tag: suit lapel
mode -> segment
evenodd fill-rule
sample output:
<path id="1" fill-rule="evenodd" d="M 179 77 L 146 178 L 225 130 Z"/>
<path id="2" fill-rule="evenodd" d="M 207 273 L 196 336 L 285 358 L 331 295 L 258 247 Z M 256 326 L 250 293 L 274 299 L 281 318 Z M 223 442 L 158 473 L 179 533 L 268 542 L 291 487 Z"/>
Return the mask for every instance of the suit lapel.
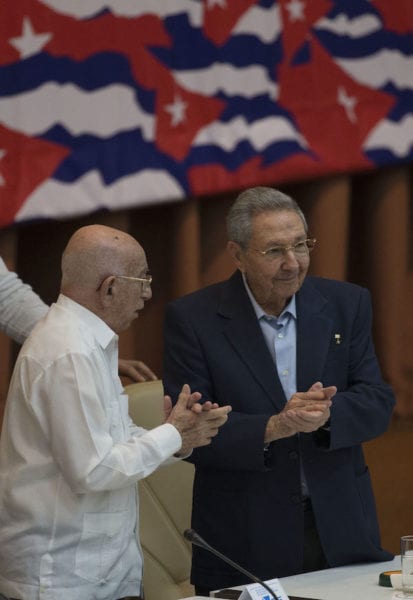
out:
<path id="1" fill-rule="evenodd" d="M 244 362 L 246 367 L 251 373 L 270 401 L 277 409 L 281 409 L 285 402 L 285 396 L 278 375 L 277 370 L 267 346 L 259 324 L 243 283 L 241 274 L 238 270 L 228 281 L 223 292 L 218 310 L 218 314 L 226 319 L 223 329 L 224 334 L 236 352 Z"/>
<path id="2" fill-rule="evenodd" d="M 297 303 L 297 389 L 304 392 L 315 382 L 321 379 L 322 374 L 329 348 L 332 335 L 332 320 L 323 313 L 328 301 L 316 288 L 311 278 L 307 278 L 296 297 Z"/>
<path id="3" fill-rule="evenodd" d="M 223 333 L 265 393 L 273 406 L 280 410 L 285 402 L 285 396 L 276 369 L 242 280 L 241 274 L 237 271 L 228 281 L 223 291 L 217 313 L 225 319 Z M 297 303 L 297 391 L 305 391 L 316 381 L 321 380 L 322 374 L 332 337 L 332 321 L 324 312 L 328 300 L 317 290 L 311 278 L 307 278 L 296 297 Z"/>

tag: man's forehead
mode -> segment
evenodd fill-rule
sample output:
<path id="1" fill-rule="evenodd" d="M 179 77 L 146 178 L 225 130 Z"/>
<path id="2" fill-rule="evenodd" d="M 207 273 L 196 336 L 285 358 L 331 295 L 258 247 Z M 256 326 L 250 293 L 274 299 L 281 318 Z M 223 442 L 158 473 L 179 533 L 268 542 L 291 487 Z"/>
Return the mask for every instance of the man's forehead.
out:
<path id="1" fill-rule="evenodd" d="M 304 224 L 299 214 L 293 211 L 272 211 L 259 214 L 255 216 L 252 222 L 252 235 L 278 235 L 282 236 L 289 235 L 300 235 L 305 233 L 305 229 Z"/>
<path id="2" fill-rule="evenodd" d="M 138 268 L 142 272 L 146 272 L 149 270 L 147 258 L 145 252 L 142 250 L 136 263 Z"/>

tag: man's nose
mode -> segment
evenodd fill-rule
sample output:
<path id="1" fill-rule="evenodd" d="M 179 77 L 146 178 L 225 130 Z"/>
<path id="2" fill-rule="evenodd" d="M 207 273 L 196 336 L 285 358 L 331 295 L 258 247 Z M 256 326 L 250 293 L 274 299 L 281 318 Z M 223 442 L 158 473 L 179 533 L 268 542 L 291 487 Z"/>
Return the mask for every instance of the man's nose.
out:
<path id="1" fill-rule="evenodd" d="M 143 288 L 141 296 L 145 301 L 148 300 L 150 300 L 152 297 L 152 290 L 151 285 L 148 285 Z"/>
<path id="2" fill-rule="evenodd" d="M 283 256 L 283 264 L 287 264 L 289 266 L 295 266 L 299 264 L 298 260 L 293 248 L 288 248 L 290 249 L 284 249 Z"/>

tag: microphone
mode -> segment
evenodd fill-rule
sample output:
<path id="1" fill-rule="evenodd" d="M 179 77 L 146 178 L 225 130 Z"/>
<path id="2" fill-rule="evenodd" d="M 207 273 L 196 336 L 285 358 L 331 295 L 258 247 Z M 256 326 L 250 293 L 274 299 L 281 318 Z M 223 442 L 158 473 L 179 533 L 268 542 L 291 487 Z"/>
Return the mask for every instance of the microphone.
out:
<path id="1" fill-rule="evenodd" d="M 270 594 L 270 598 L 277 600 L 277 598 L 274 593 L 267 584 L 257 577 L 233 561 L 211 546 L 193 529 L 186 529 L 183 534 L 185 539 L 192 543 L 192 544 L 200 547 L 210 552 L 231 566 L 254 582 L 259 584 Z"/>

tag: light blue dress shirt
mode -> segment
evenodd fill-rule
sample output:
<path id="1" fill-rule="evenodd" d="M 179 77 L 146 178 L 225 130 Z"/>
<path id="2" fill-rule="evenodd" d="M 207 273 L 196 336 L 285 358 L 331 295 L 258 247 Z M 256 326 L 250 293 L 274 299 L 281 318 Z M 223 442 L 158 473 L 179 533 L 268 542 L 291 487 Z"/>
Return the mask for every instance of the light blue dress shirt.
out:
<path id="1" fill-rule="evenodd" d="M 297 320 L 296 307 L 296 299 L 294 295 L 279 316 L 268 315 L 257 302 L 250 289 L 244 273 L 242 274 L 245 287 L 257 317 L 259 324 L 272 357 L 276 366 L 279 378 L 287 400 L 287 402 L 297 390 L 296 373 L 296 335 L 297 331 L 296 324 Z M 300 460 L 301 474 L 301 484 L 303 497 L 308 497 L 309 493 L 301 461 Z"/>
<path id="2" fill-rule="evenodd" d="M 276 366 L 279 377 L 287 400 L 297 391 L 296 382 L 296 301 L 294 295 L 285 308 L 279 316 L 268 315 L 256 301 L 249 287 L 244 274 L 243 279 L 245 287 L 252 304 L 269 350 Z"/>

